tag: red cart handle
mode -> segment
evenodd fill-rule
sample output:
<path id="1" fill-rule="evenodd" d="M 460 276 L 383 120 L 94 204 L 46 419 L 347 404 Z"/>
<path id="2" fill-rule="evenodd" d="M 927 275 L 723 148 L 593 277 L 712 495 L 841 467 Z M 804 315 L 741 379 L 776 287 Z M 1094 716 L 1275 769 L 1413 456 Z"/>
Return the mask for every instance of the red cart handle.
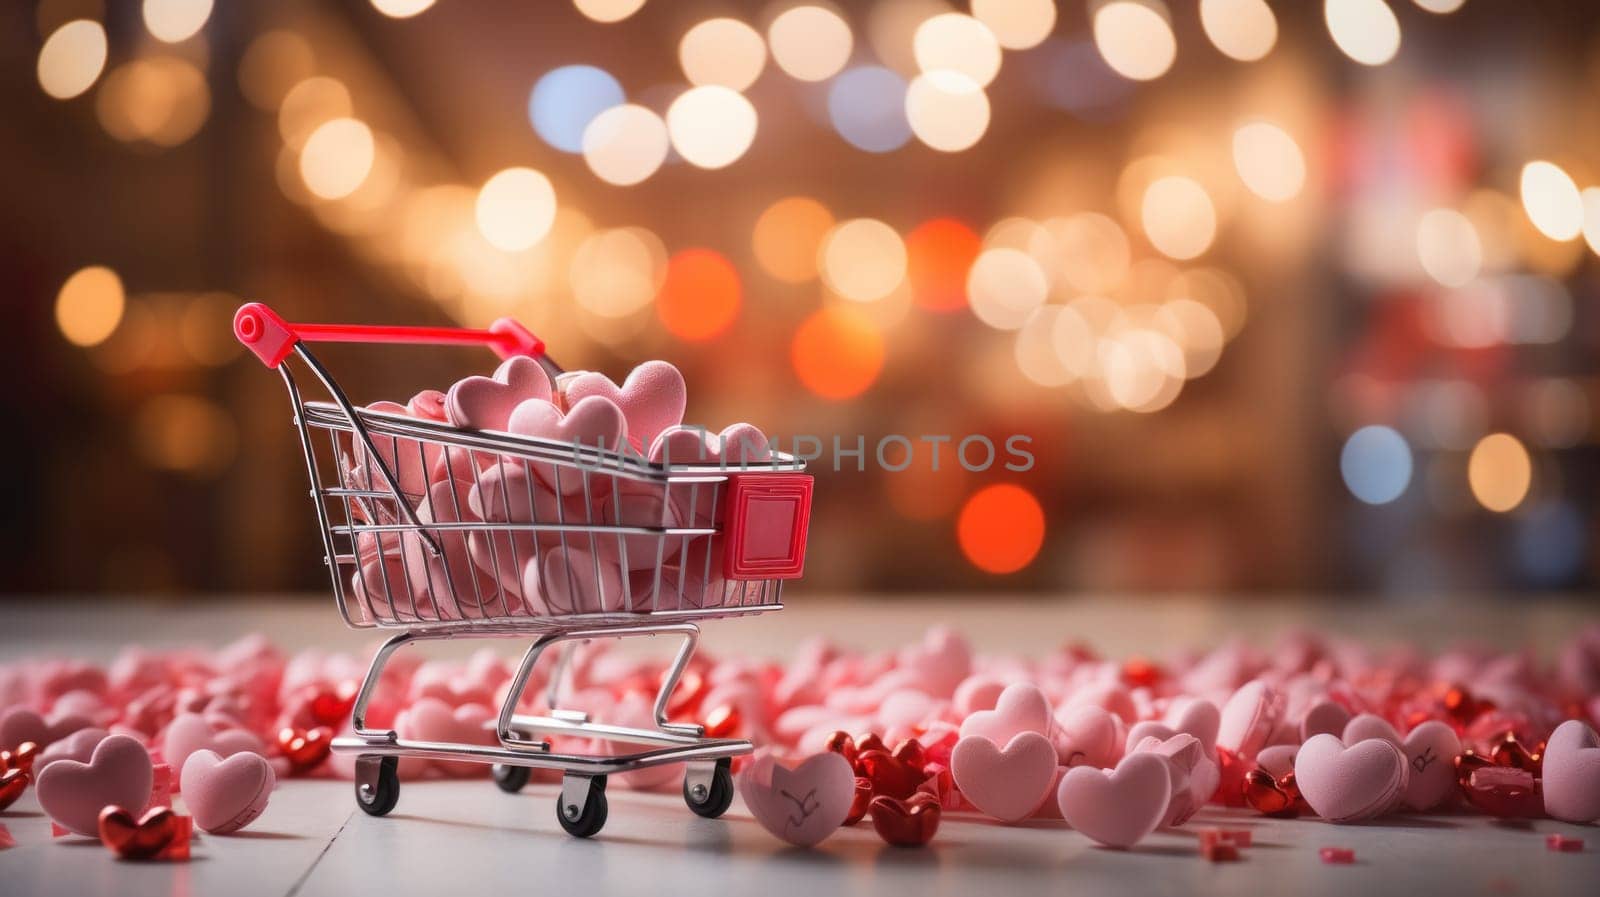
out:
<path id="1" fill-rule="evenodd" d="M 329 342 L 450 345 L 485 345 L 503 359 L 521 355 L 538 359 L 545 354 L 545 343 L 515 320 L 504 318 L 494 321 L 487 330 L 441 327 L 288 323 L 263 303 L 247 303 L 237 310 L 233 324 L 234 336 L 269 368 L 276 369 L 292 351 L 297 342 Z"/>

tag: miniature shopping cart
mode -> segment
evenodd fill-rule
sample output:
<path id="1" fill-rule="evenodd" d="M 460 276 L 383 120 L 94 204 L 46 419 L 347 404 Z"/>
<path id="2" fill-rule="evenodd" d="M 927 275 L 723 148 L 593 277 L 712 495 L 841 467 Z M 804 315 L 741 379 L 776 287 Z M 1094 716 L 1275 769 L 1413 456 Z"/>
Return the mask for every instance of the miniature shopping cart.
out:
<path id="1" fill-rule="evenodd" d="M 500 788 L 518 792 L 537 766 L 563 772 L 556 817 L 568 833 L 583 838 L 597 833 L 607 820 L 606 776 L 671 763 L 685 763 L 684 798 L 692 812 L 711 819 L 723 814 L 733 798 L 730 758 L 752 751 L 749 741 L 706 737 L 702 725 L 668 721 L 669 700 L 695 649 L 699 620 L 779 610 L 784 581 L 801 575 L 813 485 L 800 460 L 787 455 L 729 465 L 650 463 L 636 453 L 453 427 L 444 422 L 356 407 L 306 346 L 309 341 L 488 346 L 504 359 L 520 354 L 535 358 L 553 378 L 562 372 L 544 353 L 544 344 L 516 322 L 504 318 L 485 330 L 287 323 L 269 308 L 253 302 L 237 310 L 234 336 L 284 378 L 306 460 L 317 518 L 338 607 L 350 627 L 400 630 L 378 650 L 352 708 L 352 736 L 334 739 L 334 750 L 357 754 L 355 798 L 367 814 L 384 816 L 399 800 L 399 757 L 491 763 Z M 366 725 L 367 709 L 391 655 L 406 644 L 429 639 L 532 636 L 494 723 L 495 745 L 418 741 Z M 551 645 L 592 639 L 665 634 L 683 639 L 654 699 L 652 729 L 594 723 L 585 712 L 558 709 L 565 648 L 548 683 L 548 717 L 516 712 L 537 662 Z M 535 567 L 548 575 L 555 554 L 566 559 L 565 578 L 519 587 L 483 569 Z M 292 355 L 319 381 L 332 401 L 306 401 L 287 362 Z M 555 750 L 550 735 L 585 744 L 615 743 L 614 753 L 587 754 Z M 506 513 L 477 516 L 460 509 L 462 490 L 482 508 L 496 504 Z M 552 514 L 534 494 L 535 484 L 560 497 Z M 443 464 L 445 485 L 429 487 Z M 641 520 L 638 508 L 659 509 Z"/>

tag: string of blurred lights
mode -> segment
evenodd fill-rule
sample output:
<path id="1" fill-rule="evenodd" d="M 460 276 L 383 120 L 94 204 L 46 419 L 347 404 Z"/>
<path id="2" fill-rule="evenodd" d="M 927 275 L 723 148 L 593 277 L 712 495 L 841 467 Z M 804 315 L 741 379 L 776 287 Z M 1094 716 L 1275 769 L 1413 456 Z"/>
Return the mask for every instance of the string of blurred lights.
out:
<path id="1" fill-rule="evenodd" d="M 784 284 L 819 284 L 822 300 L 791 334 L 788 359 L 799 384 L 823 400 L 846 401 L 866 393 L 884 372 L 893 329 L 910 314 L 946 315 L 965 311 L 1009 345 L 1019 375 L 1092 411 L 1153 413 L 1173 405 L 1188 382 L 1212 372 L 1249 315 L 1245 289 L 1237 275 L 1208 259 L 1238 214 L 1233 185 L 1176 151 L 1133 155 L 1101 207 L 1058 208 L 1050 216 L 1006 216 L 986 227 L 944 216 L 896 225 L 869 217 L 838 219 L 823 197 L 790 194 L 771 203 L 752 221 L 750 244 L 759 272 Z M 1087 0 L 1088 38 L 1056 38 L 1058 7 L 1052 0 L 973 0 L 965 13 L 936 0 L 879 0 L 859 33 L 842 11 L 825 2 L 775 4 L 755 24 L 724 16 L 693 23 L 674 46 L 685 84 L 669 97 L 634 95 L 597 65 L 561 65 L 535 80 L 526 111 L 534 132 L 555 151 L 579 155 L 597 180 L 622 188 L 644 183 L 674 161 L 711 172 L 737 163 L 756 145 L 762 112 L 745 94 L 770 66 L 800 84 L 826 85 L 826 121 L 843 141 L 865 153 L 892 153 L 914 140 L 940 152 L 959 153 L 981 142 L 995 115 L 986 90 L 1012 54 L 1026 52 L 1047 101 L 1088 119 L 1138 84 L 1167 76 L 1183 49 L 1163 0 Z M 568 197 L 583 192 L 527 165 L 502 169 L 473 187 L 452 172 L 347 78 L 325 69 L 312 36 L 288 26 L 256 37 L 240 62 L 239 85 L 250 102 L 276 115 L 283 146 L 276 178 L 285 193 L 374 262 L 398 270 L 463 321 L 566 305 L 587 338 L 616 346 L 653 326 L 690 344 L 719 338 L 738 324 L 751 278 L 714 247 L 671 247 L 642 225 L 598 226 Z M 1532 160 L 1521 169 L 1516 196 L 1479 184 L 1450 206 L 1376 211 L 1390 220 L 1373 234 L 1393 235 L 1396 219 L 1414 223 L 1414 259 L 1396 260 L 1393 242 L 1351 247 L 1351 267 L 1384 285 L 1417 288 L 1421 331 L 1447 350 L 1560 343 L 1572 331 L 1573 297 L 1560 279 L 1576 263 L 1579 240 L 1600 255 L 1600 186 L 1584 187 L 1555 161 Z M 1409 489 L 1420 450 L 1468 456 L 1460 475 L 1481 507 L 1506 513 L 1534 494 L 1538 471 L 1527 445 L 1553 450 L 1577 444 L 1590 427 L 1588 398 L 1571 378 L 1550 375 L 1527 384 L 1522 436 L 1490 431 L 1483 387 L 1464 379 L 1420 379 L 1408 388 L 1431 412 L 1415 434 L 1395 424 L 1396 392 L 1364 373 L 1349 373 L 1334 390 L 1349 411 L 1340 468 L 1351 494 L 1372 505 L 1396 501 Z M 38 85 L 64 102 L 92 91 L 98 122 L 115 139 L 172 148 L 201 129 L 210 109 L 204 29 L 212 0 L 144 0 L 143 25 L 154 40 L 113 66 L 98 15 L 55 22 L 52 11 L 82 4 L 41 3 Z M 1215 143 L 1250 196 L 1274 207 L 1294 203 L 1321 173 L 1287 123 L 1251 115 Z M 72 275 L 57 298 L 57 322 L 69 343 L 106 346 L 134 314 L 115 272 L 96 265 Z M 1323 0 L 1327 38 L 1354 63 L 1382 67 L 1400 54 L 1403 32 L 1390 0 Z M 1225 57 L 1248 64 L 1266 59 L 1278 42 L 1278 20 L 1266 0 L 1198 0 L 1204 36 Z M 573 0 L 577 11 L 597 24 L 625 23 L 645 0 Z M 424 14 L 435 0 L 370 0 L 378 12 L 400 20 Z M 1443 16 L 1464 0 L 1414 0 L 1420 9 Z M 979 560 L 963 535 L 963 550 L 984 570 L 1008 566 Z"/>

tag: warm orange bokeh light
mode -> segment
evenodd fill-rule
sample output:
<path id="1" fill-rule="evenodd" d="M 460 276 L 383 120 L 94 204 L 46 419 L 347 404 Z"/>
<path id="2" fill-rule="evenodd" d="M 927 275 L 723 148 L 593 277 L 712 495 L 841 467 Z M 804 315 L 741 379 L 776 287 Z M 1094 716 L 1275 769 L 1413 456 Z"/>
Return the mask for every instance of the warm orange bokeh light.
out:
<path id="1" fill-rule="evenodd" d="M 773 203 L 757 218 L 752 237 L 752 247 L 758 262 L 767 273 L 781 281 L 798 284 L 815 280 L 818 275 L 818 254 L 822 241 L 834 224 L 833 214 L 817 200 L 803 196 L 791 196 Z"/>
<path id="2" fill-rule="evenodd" d="M 968 272 L 982 247 L 980 236 L 961 221 L 951 218 L 935 218 L 920 225 L 907 236 L 908 272 L 916 304 L 931 311 L 942 312 L 958 311 L 967 305 L 966 286 Z"/>
<path id="3" fill-rule="evenodd" d="M 796 330 L 791 349 L 791 360 L 797 375 L 806 388 L 823 398 L 841 400 L 858 396 L 874 383 L 882 369 L 885 355 L 884 339 L 865 314 L 852 308 L 841 306 L 821 309 L 807 318 Z"/>
<path id="4" fill-rule="evenodd" d="M 737 270 L 720 254 L 710 249 L 694 248 L 678 252 L 669 259 L 665 279 L 657 300 L 657 314 L 668 331 L 678 338 L 689 341 L 705 341 L 719 336 L 729 328 L 738 315 L 743 297 Z"/>
<path id="5" fill-rule="evenodd" d="M 1003 574 L 1015 572 L 1027 566 L 1037 555 L 1043 543 L 1045 524 L 1042 508 L 1032 493 L 1022 487 L 1010 484 L 998 484 L 981 489 L 970 497 L 962 509 L 957 526 L 959 543 L 964 554 L 973 565 L 988 573 Z"/>
<path id="6" fill-rule="evenodd" d="M 954 456 L 946 444 L 940 453 L 938 470 L 933 469 L 934 449 L 925 443 L 914 443 L 915 448 L 910 465 L 905 470 L 892 472 L 885 476 L 885 486 L 890 503 L 899 514 L 911 520 L 934 521 L 949 517 L 960 502 L 969 475 Z M 901 463 L 898 454 L 890 457 L 891 463 Z"/>

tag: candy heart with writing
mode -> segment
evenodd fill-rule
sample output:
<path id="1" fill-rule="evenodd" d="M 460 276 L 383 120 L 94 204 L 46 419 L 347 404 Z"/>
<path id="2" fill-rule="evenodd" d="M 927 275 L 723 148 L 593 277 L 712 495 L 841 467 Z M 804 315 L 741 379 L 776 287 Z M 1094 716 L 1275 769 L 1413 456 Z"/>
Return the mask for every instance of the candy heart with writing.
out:
<path id="1" fill-rule="evenodd" d="M 961 724 L 960 733 L 962 739 L 975 736 L 985 738 L 995 745 L 1007 745 L 1018 733 L 1031 732 L 1044 736 L 1050 734 L 1052 717 L 1048 700 L 1038 687 L 1030 683 L 1018 682 L 1007 686 L 1001 693 L 993 710 L 980 710 L 969 714 Z"/>
<path id="2" fill-rule="evenodd" d="M 1294 775 L 1301 795 L 1318 815 L 1331 822 L 1342 823 L 1361 821 L 1380 815 L 1394 805 L 1398 795 L 1404 793 L 1409 766 L 1405 755 L 1399 746 L 1383 738 L 1369 738 L 1347 748 L 1337 736 L 1325 733 L 1314 736 L 1302 745 L 1295 758 Z"/>
<path id="3" fill-rule="evenodd" d="M 444 410 L 448 421 L 455 426 L 474 429 L 505 431 L 513 410 L 527 400 L 551 401 L 553 394 L 552 385 L 546 372 L 534 359 L 517 355 L 504 361 L 491 377 L 473 376 L 459 381 L 451 387 L 445 397 Z"/>
<path id="4" fill-rule="evenodd" d="M 1052 738 L 1056 747 L 1060 764 L 1069 767 L 1085 766 L 1108 768 L 1115 765 L 1121 754 L 1117 718 L 1100 706 L 1093 704 L 1084 704 L 1062 710 L 1055 715 L 1055 728 Z"/>
<path id="5" fill-rule="evenodd" d="M 1462 752 L 1459 737 L 1448 724 L 1437 720 L 1429 720 L 1418 725 L 1407 734 L 1401 746 L 1410 767 L 1402 800 L 1407 807 L 1420 812 L 1435 809 L 1456 792 L 1455 758 Z"/>
<path id="6" fill-rule="evenodd" d="M 1023 730 L 1013 736 L 1003 749 L 985 735 L 966 735 L 957 742 L 951 757 L 950 772 L 965 798 L 980 811 L 1003 822 L 1017 822 L 1030 816 L 1048 796 L 1056 776 L 1057 758 L 1054 745 L 1040 732 Z"/>
<path id="7" fill-rule="evenodd" d="M 791 769 L 770 755 L 759 757 L 743 770 L 738 778 L 739 791 L 755 819 L 773 835 L 796 846 L 809 847 L 821 842 L 844 823 L 850 815 L 856 791 L 854 773 L 848 761 L 839 753 L 826 751 L 808 758 Z"/>
<path id="8" fill-rule="evenodd" d="M 107 805 L 97 816 L 95 832 L 105 846 L 124 859 L 146 859 L 154 857 L 166 850 L 181 833 L 179 818 L 170 807 L 152 808 L 137 819 L 128 810 L 116 805 Z"/>
<path id="9" fill-rule="evenodd" d="M 243 752 L 265 755 L 267 751 L 266 745 L 252 731 L 236 728 L 216 731 L 210 721 L 202 714 L 185 713 L 177 715 L 168 726 L 162 738 L 161 751 L 163 759 L 179 773 L 178 787 L 182 789 L 181 771 L 190 755 L 198 750 L 207 749 L 226 757 Z"/>
<path id="10" fill-rule="evenodd" d="M 1569 822 L 1586 823 L 1600 821 L 1600 738 L 1593 729 L 1580 720 L 1568 720 L 1558 726 L 1547 742 L 1543 757 L 1542 773 L 1545 810 L 1551 817 Z"/>
<path id="11" fill-rule="evenodd" d="M 154 772 L 149 754 L 139 741 L 129 736 L 114 734 L 108 736 L 97 745 L 87 763 L 69 759 L 61 760 L 40 771 L 36 781 L 36 795 L 43 811 L 61 827 L 78 834 L 93 837 L 98 834 L 100 810 L 108 805 L 143 807 L 150 794 Z"/>
<path id="12" fill-rule="evenodd" d="M 257 818 L 266 807 L 276 779 L 270 763 L 259 755 L 248 753 L 236 754 L 225 759 L 214 751 L 202 749 L 190 755 L 181 772 L 184 800 L 197 826 L 211 834 L 225 834 L 239 830 Z"/>
<path id="13" fill-rule="evenodd" d="M 574 408 L 586 398 L 600 397 L 608 400 L 620 409 L 626 421 L 626 434 L 640 453 L 648 450 L 663 431 L 682 423 L 687 400 L 687 390 L 682 376 L 676 367 L 664 361 L 647 361 L 633 369 L 620 387 L 603 374 L 585 371 L 563 381 L 563 395 L 568 408 Z"/>
<path id="14" fill-rule="evenodd" d="M 1068 770 L 1061 778 L 1057 796 L 1063 819 L 1076 830 L 1100 844 L 1116 848 L 1130 848 L 1159 826 L 1168 811 L 1171 793 L 1171 776 L 1168 764 L 1162 757 L 1145 752 L 1125 756 L 1112 771 L 1080 766 Z"/>
<path id="15" fill-rule="evenodd" d="M 936 834 L 942 814 L 942 808 L 937 796 L 919 790 L 905 799 L 882 795 L 875 796 L 869 803 L 869 810 L 875 830 L 886 843 L 899 847 L 913 847 L 926 845 Z"/>

